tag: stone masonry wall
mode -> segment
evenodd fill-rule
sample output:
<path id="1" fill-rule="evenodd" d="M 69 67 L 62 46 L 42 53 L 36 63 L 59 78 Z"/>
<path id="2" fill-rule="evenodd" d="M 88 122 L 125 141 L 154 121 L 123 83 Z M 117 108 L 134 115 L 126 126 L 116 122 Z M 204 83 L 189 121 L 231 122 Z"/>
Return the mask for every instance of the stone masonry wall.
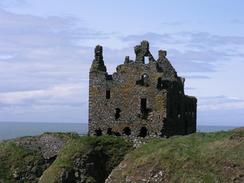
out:
<path id="1" fill-rule="evenodd" d="M 155 60 L 149 50 L 149 42 L 143 41 L 135 47 L 136 61 L 131 61 L 127 55 L 125 58 L 124 64 L 117 66 L 115 74 L 108 75 L 103 59 L 103 51 L 101 46 L 95 47 L 95 58 L 93 61 L 90 72 L 89 91 L 89 135 L 96 135 L 109 134 L 122 135 L 139 136 L 143 137 L 148 136 L 171 136 L 177 134 L 188 134 L 196 131 L 196 103 L 197 101 L 195 97 L 189 97 L 184 94 L 184 78 L 178 77 L 176 72 L 166 57 L 166 51 L 159 50 L 159 59 Z M 149 57 L 149 63 L 145 63 L 145 57 Z"/>

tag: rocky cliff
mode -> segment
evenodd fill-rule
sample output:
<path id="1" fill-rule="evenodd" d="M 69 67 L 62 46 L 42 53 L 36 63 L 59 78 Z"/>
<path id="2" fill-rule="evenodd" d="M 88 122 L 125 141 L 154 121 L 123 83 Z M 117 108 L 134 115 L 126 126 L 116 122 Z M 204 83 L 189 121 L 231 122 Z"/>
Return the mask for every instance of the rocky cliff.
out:
<path id="1" fill-rule="evenodd" d="M 26 137 L 0 142 L 0 183 L 96 183 L 141 183 L 146 182 L 150 183 L 167 182 L 244 182 L 244 129 L 240 128 L 229 132 L 203 133 L 198 133 L 186 136 L 177 136 L 166 139 L 159 138 L 157 139 L 144 138 L 131 140 L 127 138 L 110 136 L 94 137 L 80 136 L 70 133 L 46 133 L 39 136 L 31 137 Z"/>

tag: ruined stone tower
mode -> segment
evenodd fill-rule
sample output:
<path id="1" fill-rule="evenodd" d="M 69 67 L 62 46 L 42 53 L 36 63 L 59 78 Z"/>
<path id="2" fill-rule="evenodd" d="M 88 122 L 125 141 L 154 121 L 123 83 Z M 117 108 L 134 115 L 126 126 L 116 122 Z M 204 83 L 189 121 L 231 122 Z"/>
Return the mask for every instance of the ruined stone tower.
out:
<path id="1" fill-rule="evenodd" d="M 141 136 L 141 137 L 150 136 L 170 136 L 178 134 L 183 135 L 196 132 L 196 112 L 197 98 L 184 95 L 184 78 L 177 76 L 177 73 L 169 61 L 166 57 L 167 52 L 159 49 L 157 61 L 149 51 L 149 43 L 143 40 L 140 45 L 135 46 L 134 50 L 136 55 L 135 61 L 131 60 L 127 55 L 123 64 L 116 67 L 116 72 L 111 75 L 108 74 L 104 63 L 102 46 L 96 46 L 95 51 L 95 56 L 90 70 L 89 81 L 89 135 L 96 135 L 109 134 L 120 135 Z M 149 63 L 145 63 L 145 57 L 148 57 Z"/>

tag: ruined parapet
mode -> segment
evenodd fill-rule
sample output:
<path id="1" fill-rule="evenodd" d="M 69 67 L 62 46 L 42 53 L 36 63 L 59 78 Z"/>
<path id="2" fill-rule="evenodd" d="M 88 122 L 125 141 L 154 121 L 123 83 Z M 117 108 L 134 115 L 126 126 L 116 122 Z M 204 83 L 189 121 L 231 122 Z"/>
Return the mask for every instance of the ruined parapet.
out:
<path id="1" fill-rule="evenodd" d="M 130 60 L 129 56 L 126 56 L 124 62 L 124 64 L 128 64 L 133 62 L 133 60 Z"/>
<path id="2" fill-rule="evenodd" d="M 169 78 L 172 79 L 176 77 L 177 77 L 177 73 L 174 68 L 166 57 L 167 55 L 167 51 L 163 50 L 159 50 L 158 53 L 157 67 L 158 71 L 163 73 L 165 78 Z"/>
<path id="3" fill-rule="evenodd" d="M 125 57 L 124 63 L 116 67 L 116 72 L 110 75 L 106 71 L 106 67 L 103 60 L 102 47 L 98 45 L 95 49 L 95 58 L 93 61 L 90 72 L 89 89 L 89 135 L 95 135 L 110 134 L 117 135 L 125 135 L 134 137 L 157 136 L 170 136 L 178 134 L 183 135 L 196 132 L 196 109 L 197 101 L 195 97 L 189 97 L 184 94 L 184 78 L 177 76 L 177 73 L 167 58 L 167 52 L 163 50 L 159 50 L 157 60 L 154 59 L 149 49 L 149 43 L 143 40 L 140 45 L 134 46 L 136 56 L 135 61 L 131 60 L 129 56 Z M 150 63 L 145 63 L 145 57 L 148 57 Z"/>
<path id="4" fill-rule="evenodd" d="M 95 58 L 94 59 L 90 70 L 91 72 L 96 71 L 101 71 L 106 72 L 107 70 L 106 71 L 106 66 L 104 65 L 103 54 L 103 47 L 99 45 L 98 44 L 95 48 L 94 53 Z"/>
<path id="5" fill-rule="evenodd" d="M 148 57 L 150 63 L 151 62 L 155 61 L 155 60 L 149 50 L 149 42 L 144 40 L 145 41 L 142 41 L 140 45 L 135 46 L 134 49 L 136 55 L 136 59 L 135 62 L 138 63 L 145 64 L 145 57 Z"/>
<path id="6" fill-rule="evenodd" d="M 166 50 L 159 50 L 158 53 L 158 61 L 162 61 L 166 60 L 167 52 Z"/>

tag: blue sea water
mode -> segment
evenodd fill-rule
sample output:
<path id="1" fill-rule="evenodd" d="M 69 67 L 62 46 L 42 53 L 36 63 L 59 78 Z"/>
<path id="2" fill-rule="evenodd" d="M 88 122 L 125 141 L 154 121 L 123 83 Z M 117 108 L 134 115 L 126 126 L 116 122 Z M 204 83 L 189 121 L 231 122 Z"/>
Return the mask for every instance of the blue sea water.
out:
<path id="1" fill-rule="evenodd" d="M 0 122 L 0 140 L 10 139 L 18 137 L 25 136 L 39 135 L 45 132 L 75 132 L 82 135 L 87 134 L 88 130 L 88 126 L 87 124 L 77 123 L 42 123 L 18 122 Z"/>
<path id="2" fill-rule="evenodd" d="M 2 140 L 25 136 L 39 135 L 45 132 L 75 132 L 82 135 L 87 134 L 88 130 L 88 124 L 82 123 L 37 123 L 17 122 L 0 122 L 0 140 Z M 198 126 L 197 129 L 198 132 L 208 132 L 223 131 L 233 129 L 237 127 L 225 126 Z"/>

